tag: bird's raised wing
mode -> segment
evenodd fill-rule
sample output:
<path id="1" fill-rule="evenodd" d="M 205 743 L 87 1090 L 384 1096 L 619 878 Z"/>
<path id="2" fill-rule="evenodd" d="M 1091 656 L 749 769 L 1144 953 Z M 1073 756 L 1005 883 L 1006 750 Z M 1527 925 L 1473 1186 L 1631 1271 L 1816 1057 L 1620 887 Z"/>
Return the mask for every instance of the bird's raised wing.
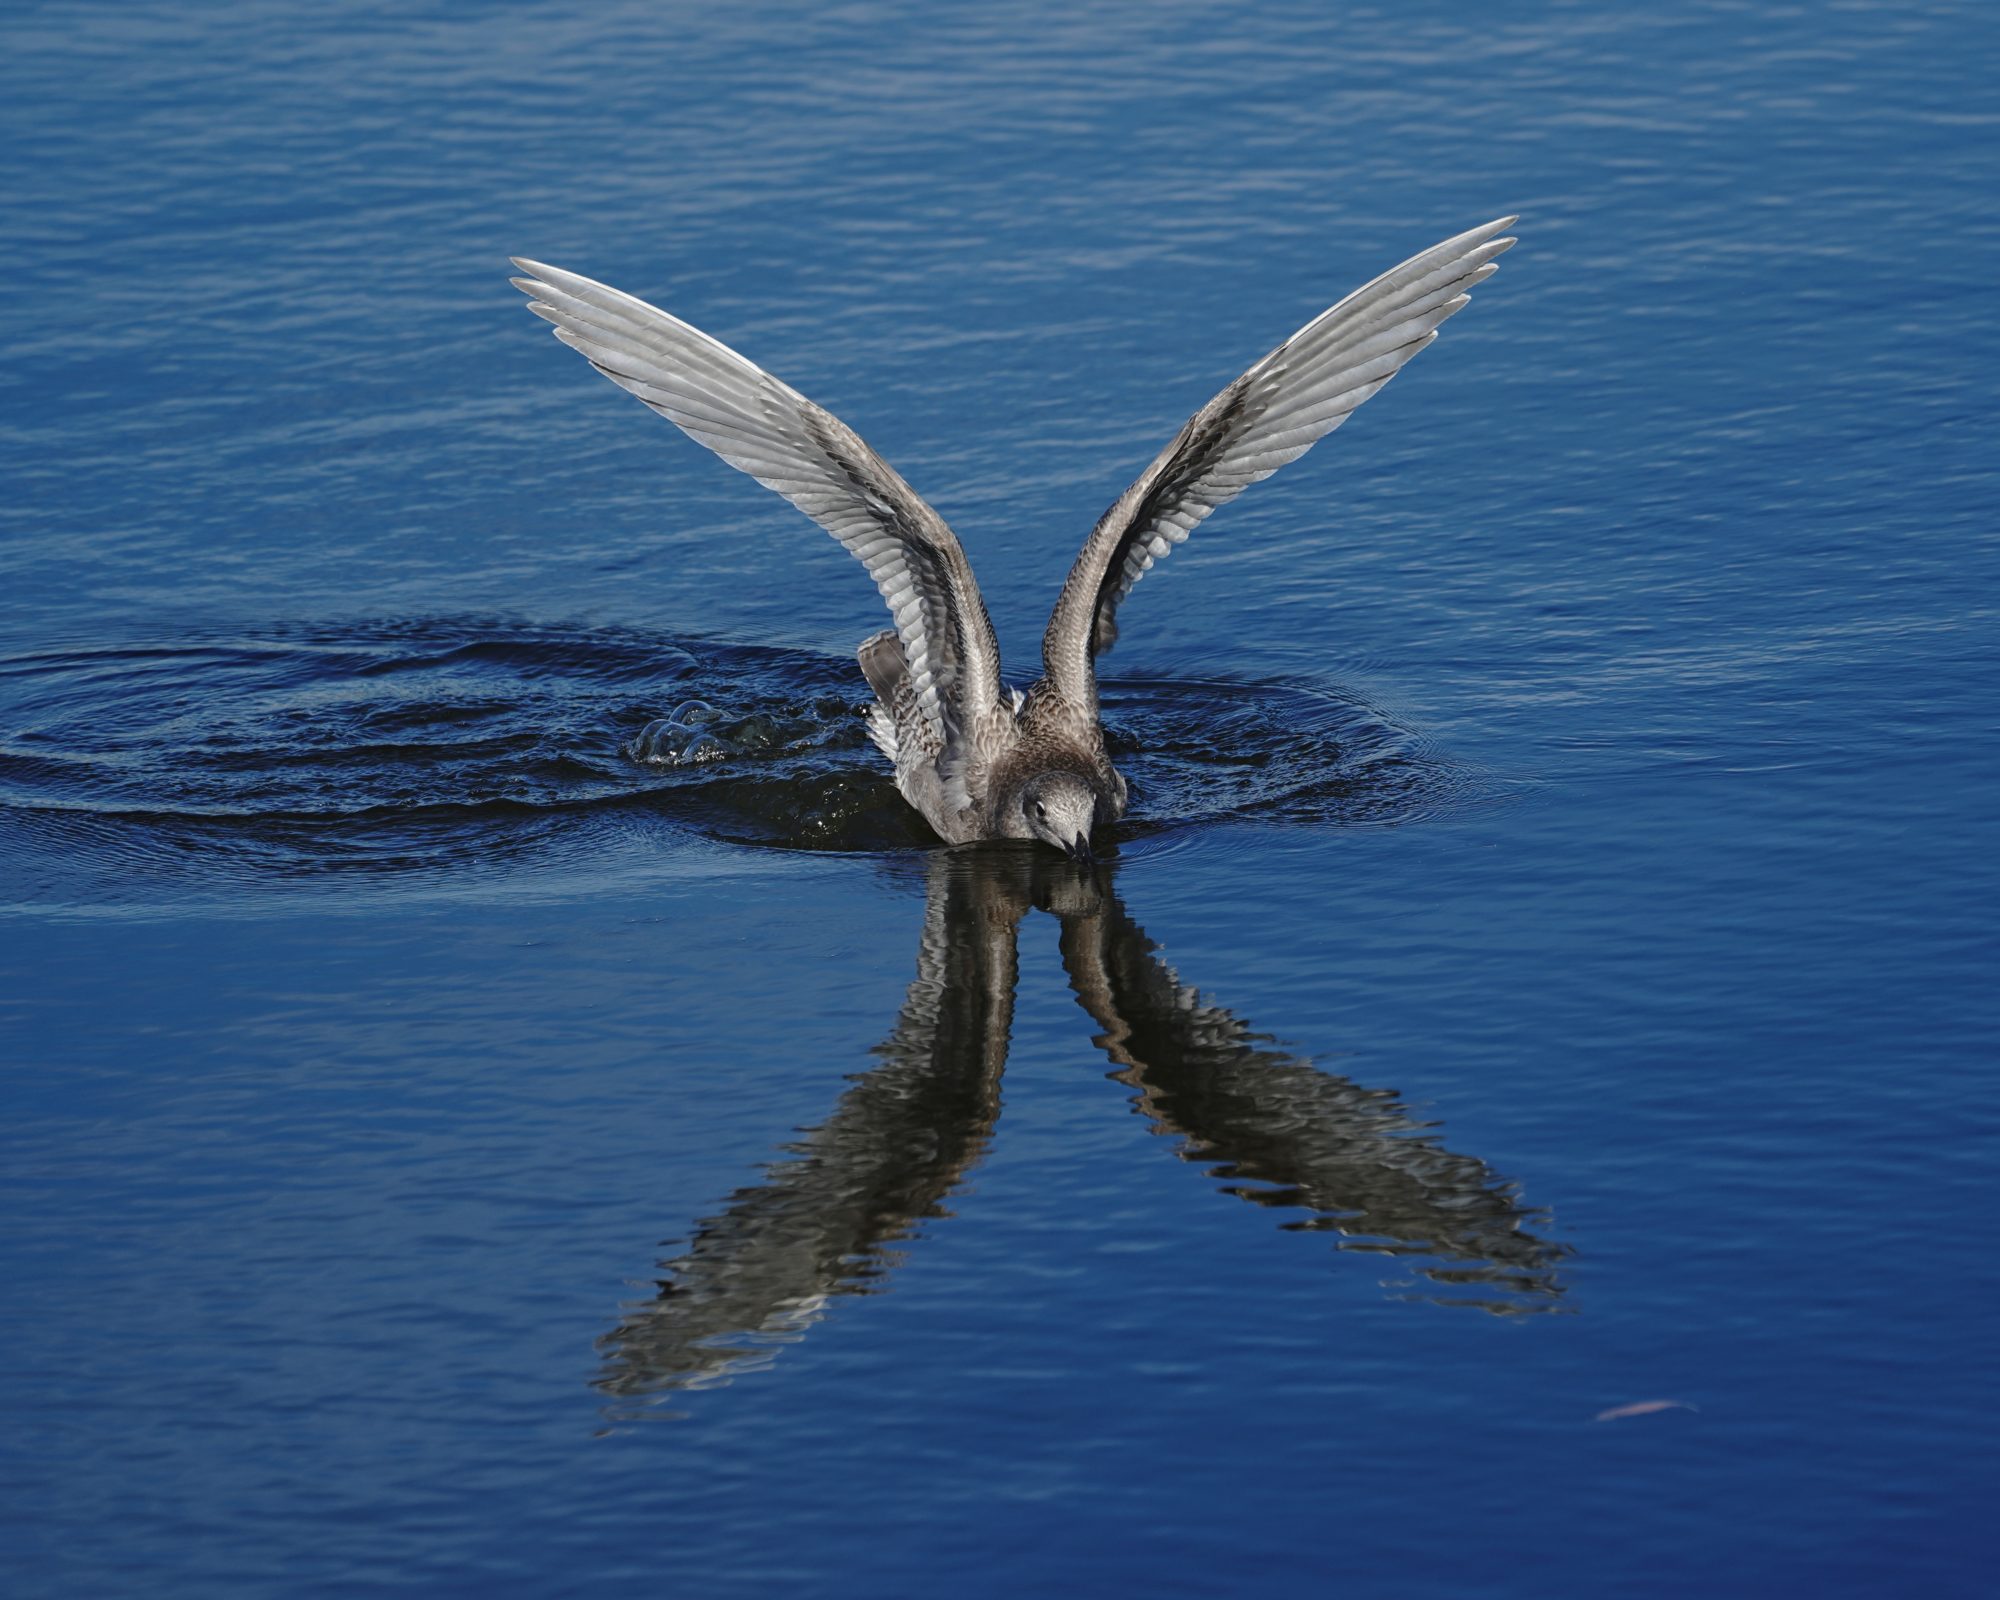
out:
<path id="1" fill-rule="evenodd" d="M 1083 708 L 1095 708 L 1095 658 L 1116 640 L 1116 608 L 1141 576 L 1215 509 L 1302 454 L 1390 380 L 1411 357 L 1435 338 L 1437 326 L 1467 303 L 1469 288 L 1497 270 L 1493 260 L 1516 241 L 1500 235 L 1516 218 L 1507 217 L 1441 242 L 1359 289 L 1306 325 L 1205 405 L 1099 521 L 1066 580 L 1044 637 L 1044 662 L 1049 685 L 1066 701 Z"/>
<path id="2" fill-rule="evenodd" d="M 584 355 L 594 367 L 732 465 L 777 492 L 834 536 L 866 566 L 891 611 L 927 727 L 941 749 L 952 726 L 990 711 L 1000 699 L 998 651 L 993 631 L 963 549 L 947 524 L 889 465 L 840 420 L 713 338 L 649 304 L 594 280 L 515 257 L 525 276 L 512 281 L 530 297 L 529 309 L 554 324 L 556 337 Z"/>

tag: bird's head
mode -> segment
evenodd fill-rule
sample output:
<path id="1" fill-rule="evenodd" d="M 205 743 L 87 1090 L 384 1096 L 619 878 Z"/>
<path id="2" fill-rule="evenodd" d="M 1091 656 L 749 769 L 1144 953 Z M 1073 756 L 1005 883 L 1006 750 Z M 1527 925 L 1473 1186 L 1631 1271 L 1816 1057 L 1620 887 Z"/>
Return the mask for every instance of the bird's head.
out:
<path id="1" fill-rule="evenodd" d="M 1067 853 L 1073 859 L 1084 863 L 1091 860 L 1090 839 L 1096 813 L 1096 796 L 1090 784 L 1079 774 L 1061 769 L 1038 775 L 1023 787 L 1021 805 L 1031 835 Z"/>

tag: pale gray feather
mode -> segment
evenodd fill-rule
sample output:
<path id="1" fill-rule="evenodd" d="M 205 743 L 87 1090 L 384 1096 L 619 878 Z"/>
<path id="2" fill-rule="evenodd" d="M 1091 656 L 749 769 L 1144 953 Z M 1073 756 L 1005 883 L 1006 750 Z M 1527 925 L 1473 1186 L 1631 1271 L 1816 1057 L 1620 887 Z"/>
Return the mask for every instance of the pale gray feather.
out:
<path id="1" fill-rule="evenodd" d="M 1143 574 L 1217 508 L 1308 450 L 1390 380 L 1413 355 L 1435 339 L 1438 326 L 1467 303 L 1467 290 L 1496 270 L 1494 259 L 1516 241 L 1499 235 L 1516 219 L 1509 216 L 1443 241 L 1375 279 L 1308 323 L 1204 406 L 1100 520 L 1069 574 L 1043 639 L 1046 681 L 1054 697 L 1094 719 L 1096 709 L 1095 658 L 1114 642 L 1117 607 Z"/>
<path id="2" fill-rule="evenodd" d="M 731 464 L 777 492 L 830 533 L 865 565 L 891 611 L 931 756 L 945 752 L 959 723 L 991 712 L 1001 701 L 998 649 L 965 553 L 948 525 L 901 477 L 840 420 L 710 336 L 645 302 L 588 278 L 516 257 L 525 276 L 512 281 L 532 298 L 529 309 L 555 324 L 556 336 L 589 359 L 595 368 Z"/>

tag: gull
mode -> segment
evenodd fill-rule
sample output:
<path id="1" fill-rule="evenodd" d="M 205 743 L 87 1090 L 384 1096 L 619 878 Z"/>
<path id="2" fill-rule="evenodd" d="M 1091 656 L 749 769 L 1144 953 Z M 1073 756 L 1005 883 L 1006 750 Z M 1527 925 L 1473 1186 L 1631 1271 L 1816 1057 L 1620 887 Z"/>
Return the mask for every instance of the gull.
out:
<path id="1" fill-rule="evenodd" d="M 1216 509 L 1309 449 L 1387 383 L 1468 300 L 1470 288 L 1497 270 L 1495 259 L 1513 244 L 1508 216 L 1442 241 L 1368 283 L 1306 324 L 1201 408 L 1099 520 L 1070 569 L 1043 636 L 1043 676 L 1025 694 L 1003 688 L 997 639 L 964 549 L 946 521 L 845 423 L 719 341 L 656 307 L 585 276 L 514 257 L 530 307 L 600 372 L 728 462 L 786 498 L 863 562 L 895 621 L 859 645 L 859 664 L 876 700 L 865 712 L 869 734 L 894 767 L 898 790 L 947 844 L 990 839 L 1036 839 L 1087 862 L 1095 832 L 1125 814 L 1128 788 L 1107 755 L 1098 702 L 1097 662 L 1117 638 L 1117 610 L 1137 581 Z"/>

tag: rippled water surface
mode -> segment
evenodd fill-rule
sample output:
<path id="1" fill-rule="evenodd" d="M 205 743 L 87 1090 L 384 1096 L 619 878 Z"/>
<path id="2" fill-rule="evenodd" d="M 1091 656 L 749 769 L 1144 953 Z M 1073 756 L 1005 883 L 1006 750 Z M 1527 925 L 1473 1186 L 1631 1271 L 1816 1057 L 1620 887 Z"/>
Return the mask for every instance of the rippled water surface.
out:
<path id="1" fill-rule="evenodd" d="M 0 1585 L 8 1595 L 715 1594 L 1979 1595 L 1988 1592 L 1994 1091 L 2000 322 L 1979 267 L 2000 234 L 2000 23 L 1977 5 L 1572 7 L 1480 17 L 1456 7 L 318 7 L 20 6 L 0 20 L 0 198 L 12 281 L 0 309 L 0 1266 L 10 1359 L 0 1383 Z M 961 530 L 1020 683 L 1064 567 L 1093 519 L 1196 406 L 1312 313 L 1434 238 L 1518 210 L 1522 243 L 1440 342 L 1320 449 L 1216 515 L 1124 607 L 1105 709 L 1134 810 L 1094 870 L 1014 847 L 937 850 L 864 737 L 854 645 L 882 622 L 865 577 L 831 540 L 595 377 L 521 311 L 504 259 L 522 253 L 609 279 L 700 323 L 847 419 Z"/>
<path id="2" fill-rule="evenodd" d="M 72 894 L 94 872 L 96 898 L 119 902 L 127 875 L 178 876 L 183 893 L 290 888 L 332 872 L 379 882 L 414 873 L 440 885 L 554 864 L 588 871 L 629 843 L 644 857 L 672 844 L 652 831 L 800 850 L 935 849 L 937 838 L 900 797 L 860 718 L 870 697 L 852 662 L 795 650 L 577 628 L 415 621 L 24 655 L 0 661 L 16 723 L 0 757 L 0 794 L 21 879 Z M 1125 838 L 1264 815 L 1325 824 L 1406 821 L 1478 795 L 1479 784 L 1425 753 L 1416 737 L 1352 697 L 1312 685 L 1129 678 L 1108 689 L 1103 706 L 1115 754 L 1142 803 Z"/>

